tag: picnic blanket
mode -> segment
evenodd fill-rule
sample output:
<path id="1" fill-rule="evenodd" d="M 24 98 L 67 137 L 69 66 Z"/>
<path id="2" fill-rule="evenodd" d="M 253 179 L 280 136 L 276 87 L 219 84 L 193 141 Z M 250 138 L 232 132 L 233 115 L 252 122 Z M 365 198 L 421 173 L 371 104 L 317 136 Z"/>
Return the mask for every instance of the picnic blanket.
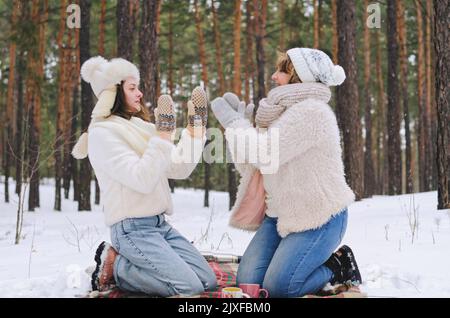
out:
<path id="1" fill-rule="evenodd" d="M 231 287 L 236 286 L 236 275 L 240 259 L 240 256 L 228 255 L 204 255 L 209 265 L 213 270 L 216 275 L 218 288 L 214 291 L 203 292 L 202 294 L 186 296 L 180 295 L 173 296 L 169 298 L 222 298 L 221 290 L 226 287 Z M 328 286 L 315 295 L 307 295 L 301 298 L 362 298 L 367 296 L 360 291 L 359 287 L 348 284 L 343 285 L 333 286 Z M 96 291 L 92 292 L 87 296 L 90 298 L 152 298 L 152 296 L 124 291 L 117 288 L 112 289 L 107 291 L 101 292 Z"/>

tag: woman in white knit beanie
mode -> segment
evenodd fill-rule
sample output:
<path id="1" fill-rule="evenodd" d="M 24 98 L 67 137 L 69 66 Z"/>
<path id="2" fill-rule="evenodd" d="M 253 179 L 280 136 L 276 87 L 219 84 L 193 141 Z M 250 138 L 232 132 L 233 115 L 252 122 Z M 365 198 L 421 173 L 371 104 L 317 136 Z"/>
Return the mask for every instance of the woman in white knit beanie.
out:
<path id="1" fill-rule="evenodd" d="M 346 183 L 341 153 L 339 130 L 335 115 L 328 104 L 331 96 L 330 86 L 340 85 L 345 79 L 345 73 L 342 67 L 333 64 L 328 55 L 319 50 L 304 48 L 293 48 L 280 55 L 272 80 L 279 86 L 269 91 L 267 98 L 261 100 L 255 116 L 256 128 L 252 126 L 253 105 L 246 105 L 230 92 L 212 101 L 212 110 L 223 127 L 235 165 L 241 176 L 237 197 L 230 220 L 230 225 L 241 229 L 257 231 L 242 257 L 237 276 L 238 284 L 247 283 L 263 285 L 271 297 L 296 297 L 318 292 L 328 284 L 361 283 L 361 277 L 352 250 L 345 245 L 333 253 L 342 240 L 346 230 L 348 212 L 346 207 L 354 201 L 354 193 Z M 278 163 L 278 170 L 268 169 L 267 163 L 261 159 L 249 160 L 246 155 L 250 148 L 267 155 Z"/>
<path id="2" fill-rule="evenodd" d="M 194 248 L 192 244 L 168 223 L 165 216 L 172 214 L 173 208 L 168 179 L 185 179 L 191 174 L 200 159 L 206 139 L 205 130 L 207 111 L 207 100 L 205 92 L 199 87 L 195 88 L 188 104 L 188 126 L 182 131 L 180 140 L 176 146 L 172 142 L 176 122 L 173 102 L 169 95 L 162 95 L 155 110 L 155 124 L 150 123 L 148 111 L 142 102 L 142 93 L 139 89 L 139 72 L 136 66 L 121 58 L 108 61 L 101 57 L 94 57 L 85 62 L 81 69 L 82 78 L 90 84 L 98 100 L 93 110 L 88 131 L 82 134 L 72 153 L 78 160 L 88 156 L 99 183 L 106 223 L 110 228 L 112 245 L 103 241 L 96 251 L 95 260 L 97 264 L 92 276 L 92 287 L 95 292 L 110 290 L 114 286 L 126 291 L 143 293 L 155 296 L 192 295 L 216 288 L 216 276 L 202 255 Z"/>

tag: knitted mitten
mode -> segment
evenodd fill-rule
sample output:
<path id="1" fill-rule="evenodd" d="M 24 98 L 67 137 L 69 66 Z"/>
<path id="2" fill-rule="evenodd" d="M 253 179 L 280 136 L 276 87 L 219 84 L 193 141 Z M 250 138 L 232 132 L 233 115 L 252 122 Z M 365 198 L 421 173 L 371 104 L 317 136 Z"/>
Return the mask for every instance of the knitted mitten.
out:
<path id="1" fill-rule="evenodd" d="M 238 96 L 235 94 L 230 92 L 226 92 L 223 96 L 223 97 L 234 110 L 238 111 L 238 112 L 241 116 L 242 117 L 248 119 L 252 124 L 253 122 L 253 116 L 255 105 L 252 103 L 246 105 L 245 102 L 239 100 Z"/>
<path id="2" fill-rule="evenodd" d="M 188 125 L 194 128 L 199 126 L 206 127 L 208 115 L 208 102 L 206 92 L 199 86 L 192 91 L 191 100 L 188 101 Z"/>
<path id="3" fill-rule="evenodd" d="M 176 129 L 176 121 L 174 108 L 172 98 L 168 95 L 161 95 L 158 100 L 157 105 L 159 106 L 155 110 L 155 121 L 157 131 L 172 132 Z"/>
<path id="4" fill-rule="evenodd" d="M 216 97 L 211 103 L 211 108 L 215 116 L 224 129 L 228 128 L 233 122 L 242 118 L 241 114 L 236 110 L 222 97 Z"/>

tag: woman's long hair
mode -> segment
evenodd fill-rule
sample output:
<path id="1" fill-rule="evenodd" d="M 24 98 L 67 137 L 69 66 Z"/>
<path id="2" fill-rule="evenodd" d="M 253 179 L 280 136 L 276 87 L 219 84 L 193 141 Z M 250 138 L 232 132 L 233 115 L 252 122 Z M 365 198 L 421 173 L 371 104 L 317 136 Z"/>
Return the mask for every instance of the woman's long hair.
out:
<path id="1" fill-rule="evenodd" d="M 150 114 L 146 107 L 145 107 L 141 97 L 140 103 L 141 107 L 139 111 L 134 111 L 136 112 L 129 111 L 127 107 L 126 102 L 125 94 L 123 85 L 124 81 L 120 82 L 122 83 L 116 85 L 117 89 L 117 92 L 114 104 L 111 110 L 111 115 L 115 115 L 119 116 L 128 120 L 134 116 L 139 118 L 147 122 L 150 122 Z"/>

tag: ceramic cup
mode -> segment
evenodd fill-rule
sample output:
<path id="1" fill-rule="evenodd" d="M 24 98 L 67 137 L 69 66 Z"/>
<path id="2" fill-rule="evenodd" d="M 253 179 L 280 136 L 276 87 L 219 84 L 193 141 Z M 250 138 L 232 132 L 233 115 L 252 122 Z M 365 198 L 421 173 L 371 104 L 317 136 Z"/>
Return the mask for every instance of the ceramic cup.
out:
<path id="1" fill-rule="evenodd" d="M 267 290 L 262 288 L 261 289 L 259 284 L 239 284 L 239 289 L 240 287 L 243 292 L 243 293 L 247 294 L 252 298 L 268 298 L 269 295 Z"/>
<path id="2" fill-rule="evenodd" d="M 229 298 L 227 297 L 234 298 L 250 298 L 250 296 L 242 291 L 242 289 L 237 287 L 227 287 L 222 289 L 222 294 L 225 296 L 222 298 Z"/>

